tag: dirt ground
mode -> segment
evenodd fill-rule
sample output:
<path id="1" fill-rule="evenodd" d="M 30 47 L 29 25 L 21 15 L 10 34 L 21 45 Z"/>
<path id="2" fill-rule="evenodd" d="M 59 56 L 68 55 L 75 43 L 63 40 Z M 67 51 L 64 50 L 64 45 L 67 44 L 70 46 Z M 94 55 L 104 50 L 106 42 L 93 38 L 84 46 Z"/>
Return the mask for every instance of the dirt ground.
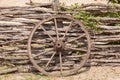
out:
<path id="1" fill-rule="evenodd" d="M 25 4 L 30 2 L 28 1 L 30 0 L 0 0 L 0 7 L 3 6 L 29 6 Z M 84 4 L 91 3 L 104 3 L 105 4 L 109 1 L 107 0 L 58 0 L 62 3 L 64 3 L 68 6 L 75 3 L 83 4 L 84 2 Z M 47 3 L 53 1 L 51 0 L 32 0 L 33 2 L 38 3 Z"/>
<path id="2" fill-rule="evenodd" d="M 81 73 L 73 76 L 65 77 L 57 77 L 43 76 L 39 74 L 31 73 L 19 73 L 6 75 L 2 75 L 0 76 L 0 80 L 120 80 L 120 67 L 105 66 L 101 66 L 103 67 L 92 67 L 84 72 Z"/>

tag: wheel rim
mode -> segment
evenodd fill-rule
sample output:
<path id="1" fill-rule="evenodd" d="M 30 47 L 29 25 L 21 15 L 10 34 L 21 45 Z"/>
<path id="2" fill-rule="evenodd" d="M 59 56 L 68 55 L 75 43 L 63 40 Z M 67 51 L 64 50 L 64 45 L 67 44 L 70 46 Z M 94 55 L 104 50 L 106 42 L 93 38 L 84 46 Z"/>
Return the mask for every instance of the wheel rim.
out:
<path id="1" fill-rule="evenodd" d="M 84 25 L 78 20 L 76 20 L 73 18 L 69 16 L 63 15 L 57 15 L 48 18 L 40 22 L 32 31 L 29 37 L 28 44 L 28 52 L 30 60 L 35 67 L 35 68 L 41 72 L 46 75 L 55 76 L 66 76 L 71 75 L 77 73 L 80 68 L 84 65 L 89 57 L 90 53 L 91 45 L 90 38 L 89 34 L 86 29 L 83 28 Z M 64 66 L 68 65 L 70 68 Z M 35 44 L 40 44 L 36 46 Z M 50 70 L 53 69 L 53 72 Z M 44 60 L 45 58 L 46 60 L 46 61 Z M 56 70 L 54 69 L 55 67 L 56 69 Z M 38 37 L 39 35 L 39 39 Z M 49 59 L 48 57 L 49 55 Z M 56 67 L 57 65 L 57 69 Z M 37 53 L 38 52 L 40 53 Z"/>

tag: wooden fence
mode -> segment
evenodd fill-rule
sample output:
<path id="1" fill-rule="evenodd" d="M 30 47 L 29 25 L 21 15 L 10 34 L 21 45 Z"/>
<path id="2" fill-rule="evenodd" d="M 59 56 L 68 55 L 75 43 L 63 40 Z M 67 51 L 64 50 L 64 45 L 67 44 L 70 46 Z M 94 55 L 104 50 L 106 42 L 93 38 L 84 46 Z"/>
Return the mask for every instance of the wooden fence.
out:
<path id="1" fill-rule="evenodd" d="M 27 41 L 31 30 L 32 30 L 36 23 L 37 23 L 41 20 L 45 19 L 46 17 L 51 16 L 54 11 L 53 12 L 49 5 L 41 5 L 41 8 L 39 4 L 39 6 L 25 7 L 1 7 L 0 10 L 0 64 L 1 62 L 0 69 L 0 74 L 4 74 L 4 73 L 16 71 L 21 72 L 27 72 L 36 71 L 33 67 L 29 60 L 27 52 Z M 116 18 L 112 17 L 108 18 L 109 17 L 102 17 L 100 18 L 95 18 L 98 22 L 103 23 L 102 25 L 98 25 L 97 28 L 101 30 L 99 31 L 93 30 L 89 30 L 90 35 L 91 33 L 92 45 L 92 49 L 91 56 L 88 61 L 88 65 L 87 63 L 86 66 L 93 65 L 104 65 L 119 66 L 120 64 L 120 26 L 116 26 L 115 24 L 120 24 L 120 18 Z M 84 10 L 85 10 L 89 12 L 93 12 L 94 14 L 118 12 L 120 12 L 120 5 L 117 4 L 115 9 L 111 9 L 109 10 L 107 9 L 112 7 L 111 5 L 95 4 L 88 4 L 90 5 L 86 5 L 82 6 Z M 64 13 L 66 12 L 62 12 L 60 13 Z"/>

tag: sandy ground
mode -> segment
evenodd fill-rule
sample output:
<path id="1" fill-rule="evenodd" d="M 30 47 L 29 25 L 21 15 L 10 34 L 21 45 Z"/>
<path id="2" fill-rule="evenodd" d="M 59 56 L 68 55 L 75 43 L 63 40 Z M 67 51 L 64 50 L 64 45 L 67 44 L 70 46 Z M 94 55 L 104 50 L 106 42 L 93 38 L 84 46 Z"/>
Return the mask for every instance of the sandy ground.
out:
<path id="1" fill-rule="evenodd" d="M 88 70 L 87 71 L 73 76 L 65 77 L 56 77 L 42 76 L 38 74 L 28 73 L 20 73 L 14 74 L 4 75 L 0 76 L 0 80 L 120 80 L 120 67 L 113 67 L 109 66 L 105 66 L 103 67 L 92 67 Z"/>
<path id="2" fill-rule="evenodd" d="M 0 7 L 3 6 L 27 6 L 26 3 L 29 3 L 29 0 L 0 0 Z M 83 4 L 84 2 L 84 4 L 89 3 L 105 3 L 106 4 L 108 0 L 58 0 L 62 3 L 64 3 L 68 6 L 75 3 Z M 38 3 L 38 2 L 41 3 L 47 3 L 53 1 L 51 0 L 32 0 L 33 2 Z"/>

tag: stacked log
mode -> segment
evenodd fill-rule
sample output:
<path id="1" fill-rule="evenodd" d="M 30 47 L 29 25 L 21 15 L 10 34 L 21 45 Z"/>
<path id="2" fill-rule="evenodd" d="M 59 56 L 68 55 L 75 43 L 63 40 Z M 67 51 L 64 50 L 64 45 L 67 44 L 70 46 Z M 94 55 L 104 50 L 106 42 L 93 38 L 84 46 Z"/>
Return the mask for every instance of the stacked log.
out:
<path id="1" fill-rule="evenodd" d="M 36 71 L 30 62 L 27 52 L 27 42 L 29 35 L 31 31 L 38 22 L 44 19 L 49 16 L 51 16 L 54 12 L 51 8 L 47 7 L 48 8 L 36 6 L 31 6 L 33 7 L 8 7 L 10 8 L 5 7 L 1 7 L 0 10 L 0 63 L 2 64 L 0 68 L 1 69 L 8 69 L 6 70 L 0 71 L 0 74 L 2 74 L 16 71 L 23 72 Z M 89 32 L 91 35 L 92 43 L 92 47 L 91 56 L 86 65 L 114 65 L 112 66 L 120 65 L 120 26 L 102 25 L 98 25 L 97 28 L 101 31 L 89 30 Z M 120 18 L 104 18 L 102 17 L 98 19 L 96 17 L 95 20 L 99 21 L 97 22 L 101 22 L 105 24 L 119 24 L 120 22 Z M 99 10 L 96 12 L 103 12 L 102 10 L 97 7 L 96 9 L 91 8 L 88 10 L 85 5 L 84 7 L 85 7 L 84 9 L 88 11 L 92 11 L 95 12 L 97 8 Z M 60 12 L 63 13 L 69 14 L 70 13 L 64 12 Z M 118 11 L 116 12 L 120 11 L 120 9 L 115 10 Z M 107 14 L 107 11 L 106 12 Z M 92 64 L 89 64 L 90 63 Z M 6 68 L 3 68 L 4 67 Z"/>

